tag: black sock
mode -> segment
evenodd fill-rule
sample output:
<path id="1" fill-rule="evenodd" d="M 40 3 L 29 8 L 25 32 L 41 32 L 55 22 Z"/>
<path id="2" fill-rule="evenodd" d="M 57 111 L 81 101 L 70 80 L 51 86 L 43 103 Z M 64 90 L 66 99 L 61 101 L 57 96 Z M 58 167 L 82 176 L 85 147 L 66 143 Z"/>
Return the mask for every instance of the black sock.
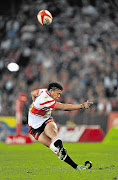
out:
<path id="1" fill-rule="evenodd" d="M 63 145 L 61 140 L 59 138 L 57 141 L 56 140 L 54 144 L 56 148 L 57 146 L 59 149 L 59 151 L 62 147 L 63 149 Z"/>
<path id="2" fill-rule="evenodd" d="M 67 156 L 64 161 L 65 162 L 72 166 L 75 170 L 76 169 L 78 165 L 67 155 Z"/>

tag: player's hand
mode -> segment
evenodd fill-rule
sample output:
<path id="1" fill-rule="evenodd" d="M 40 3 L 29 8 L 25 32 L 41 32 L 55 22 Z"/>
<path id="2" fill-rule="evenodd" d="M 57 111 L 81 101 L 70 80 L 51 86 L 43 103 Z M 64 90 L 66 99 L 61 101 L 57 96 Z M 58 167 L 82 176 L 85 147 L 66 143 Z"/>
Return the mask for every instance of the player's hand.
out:
<path id="1" fill-rule="evenodd" d="M 89 108 L 92 103 L 93 105 L 93 102 L 90 102 L 88 99 L 86 103 L 85 101 L 82 105 L 82 109 L 88 109 Z"/>

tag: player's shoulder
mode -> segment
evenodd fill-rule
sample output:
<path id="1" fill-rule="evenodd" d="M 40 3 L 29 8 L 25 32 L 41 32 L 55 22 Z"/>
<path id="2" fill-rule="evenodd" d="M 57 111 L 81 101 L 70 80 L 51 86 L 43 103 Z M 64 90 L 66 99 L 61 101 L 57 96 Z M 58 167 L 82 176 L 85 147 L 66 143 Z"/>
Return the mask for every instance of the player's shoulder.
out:
<path id="1" fill-rule="evenodd" d="M 44 88 L 42 89 L 40 89 L 39 93 L 42 94 L 42 92 L 45 96 L 46 95 L 50 96 L 50 94 L 48 90 L 49 89 Z"/>
<path id="2" fill-rule="evenodd" d="M 40 89 L 39 96 L 40 94 L 42 98 L 45 99 L 46 102 L 46 99 L 53 99 L 50 95 L 49 91 L 47 90 L 49 89 L 44 88 L 46 89 Z"/>
<path id="3" fill-rule="evenodd" d="M 45 93 L 47 89 L 43 88 L 45 89 L 39 89 L 39 93 L 38 96 L 42 95 L 40 94 L 45 94 Z"/>

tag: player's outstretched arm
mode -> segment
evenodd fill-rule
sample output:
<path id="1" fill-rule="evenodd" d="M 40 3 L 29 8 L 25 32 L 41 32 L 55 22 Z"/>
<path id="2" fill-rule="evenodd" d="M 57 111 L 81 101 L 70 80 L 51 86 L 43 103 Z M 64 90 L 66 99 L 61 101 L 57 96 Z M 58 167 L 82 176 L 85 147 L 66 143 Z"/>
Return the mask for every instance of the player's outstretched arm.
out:
<path id="1" fill-rule="evenodd" d="M 87 100 L 87 101 L 82 104 L 70 104 L 58 103 L 56 107 L 56 109 L 67 111 L 71 111 L 81 109 L 88 109 L 89 108 L 92 103 L 93 105 L 93 102 L 91 102 Z"/>

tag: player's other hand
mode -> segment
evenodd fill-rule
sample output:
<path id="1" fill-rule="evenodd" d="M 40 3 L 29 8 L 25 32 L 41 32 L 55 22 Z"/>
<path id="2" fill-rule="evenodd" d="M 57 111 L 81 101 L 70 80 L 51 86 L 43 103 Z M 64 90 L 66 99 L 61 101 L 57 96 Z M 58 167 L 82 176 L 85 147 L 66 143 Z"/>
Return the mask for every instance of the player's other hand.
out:
<path id="1" fill-rule="evenodd" d="M 82 108 L 87 109 L 89 108 L 92 103 L 93 105 L 93 102 L 92 102 L 88 100 L 82 104 Z"/>

